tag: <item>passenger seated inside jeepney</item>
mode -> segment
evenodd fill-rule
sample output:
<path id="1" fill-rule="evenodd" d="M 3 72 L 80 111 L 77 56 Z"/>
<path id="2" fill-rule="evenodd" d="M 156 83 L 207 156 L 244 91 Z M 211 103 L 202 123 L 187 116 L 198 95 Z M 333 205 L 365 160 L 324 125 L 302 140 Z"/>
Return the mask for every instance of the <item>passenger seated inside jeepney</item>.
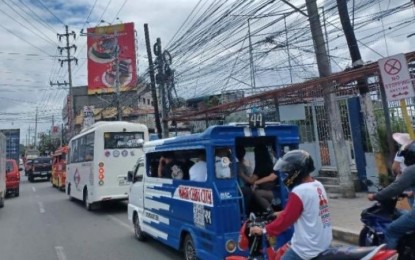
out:
<path id="1" fill-rule="evenodd" d="M 189 179 L 192 181 L 205 182 L 207 179 L 207 167 L 205 151 L 201 150 L 198 154 L 198 160 L 189 170 Z"/>
<path id="2" fill-rule="evenodd" d="M 231 163 L 230 158 L 230 149 L 226 147 L 222 147 L 220 148 L 216 148 L 215 151 L 215 169 L 216 177 L 221 179 L 225 178 L 229 178 L 231 177 L 231 173 L 230 164 Z"/>
<path id="3" fill-rule="evenodd" d="M 254 181 L 252 187 L 253 193 L 253 197 L 258 206 L 261 211 L 268 209 L 271 205 L 271 203 L 275 196 L 274 191 L 276 187 L 276 179 L 279 177 L 274 173 L 273 168 L 274 164 L 270 153 L 265 145 L 261 145 L 254 148 L 255 157 L 255 167 L 253 175 L 257 175 L 257 180 Z"/>
<path id="4" fill-rule="evenodd" d="M 245 158 L 245 156 L 246 152 L 244 147 L 240 145 L 239 144 L 236 148 L 237 167 L 238 181 L 244 198 L 245 212 L 249 213 L 250 211 L 251 213 L 252 194 L 251 185 L 248 181 L 251 176 L 252 178 L 253 171 L 249 161 Z"/>
<path id="5" fill-rule="evenodd" d="M 161 178 L 165 178 L 182 179 L 183 177 L 183 172 L 180 165 L 179 164 L 174 158 L 174 154 L 171 152 L 166 152 L 161 156 L 159 160 L 158 171 L 158 177 Z"/>
<path id="6" fill-rule="evenodd" d="M 252 176 L 244 176 L 238 175 L 245 181 L 246 185 L 251 185 L 252 197 L 251 204 L 249 208 L 253 211 L 261 212 L 267 210 L 271 205 L 272 199 L 279 200 L 279 198 L 275 198 L 274 190 L 276 189 L 276 181 L 278 177 L 273 170 L 273 160 L 271 155 L 266 145 L 261 144 L 255 146 L 254 150 L 255 166 Z"/>

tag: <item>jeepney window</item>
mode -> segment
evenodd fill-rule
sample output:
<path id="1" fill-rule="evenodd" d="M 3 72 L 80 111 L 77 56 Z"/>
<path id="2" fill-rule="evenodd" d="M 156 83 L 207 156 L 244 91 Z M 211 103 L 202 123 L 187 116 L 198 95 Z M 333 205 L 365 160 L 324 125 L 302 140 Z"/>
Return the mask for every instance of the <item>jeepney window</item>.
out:
<path id="1" fill-rule="evenodd" d="M 215 173 L 217 178 L 220 179 L 228 179 L 232 177 L 231 158 L 232 158 L 231 153 L 231 148 L 229 147 L 219 147 L 215 148 Z"/>
<path id="2" fill-rule="evenodd" d="M 190 149 L 188 150 L 182 150 L 170 151 L 156 152 L 147 154 L 147 162 L 149 162 L 148 176 L 159 178 L 166 178 L 180 180 L 188 180 L 201 182 L 205 182 L 207 178 L 206 151 L 203 149 Z"/>

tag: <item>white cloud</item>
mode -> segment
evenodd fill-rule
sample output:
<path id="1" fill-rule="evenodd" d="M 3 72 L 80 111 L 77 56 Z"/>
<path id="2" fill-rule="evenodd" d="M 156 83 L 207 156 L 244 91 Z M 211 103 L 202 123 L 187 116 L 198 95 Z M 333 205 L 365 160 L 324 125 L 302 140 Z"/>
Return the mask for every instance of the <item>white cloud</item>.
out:
<path id="1" fill-rule="evenodd" d="M 68 81 L 66 63 L 62 68 L 54 55 L 60 55 L 56 51 L 57 46 L 63 46 L 65 42 L 59 42 L 55 33 L 64 33 L 64 26 L 48 11 L 36 1 L 21 0 L 20 8 L 10 1 L 9 5 L 21 14 L 25 19 L 21 17 L 3 2 L 0 2 L 0 9 L 6 13 L 0 13 L 0 72 L 0 128 L 21 128 L 21 142 L 23 143 L 29 127 L 34 128 L 36 106 L 39 111 L 38 116 L 39 120 L 38 131 L 47 131 L 51 125 L 52 116 L 56 117 L 55 122 L 60 120 L 62 106 L 67 90 L 60 90 L 55 86 L 51 88 L 48 81 Z M 168 42 L 195 4 L 197 0 L 185 0 L 171 1 L 153 0 L 127 1 L 123 0 L 113 1 L 97 1 L 85 27 L 95 26 L 102 19 L 109 22 L 117 22 L 115 14 L 119 11 L 118 18 L 123 22 L 134 22 L 138 35 L 138 55 L 140 59 L 140 68 L 146 68 L 147 64 L 144 40 L 143 23 L 149 23 L 151 41 L 155 42 L 156 37 L 161 37 L 164 44 Z M 69 26 L 70 31 L 75 31 L 78 37 L 75 43 L 78 47 L 78 52 L 74 54 L 79 60 L 79 67 L 73 65 L 73 80 L 74 86 L 87 84 L 86 55 L 86 46 L 81 50 L 86 42 L 86 38 L 78 35 L 95 0 L 40 0 L 52 13 Z M 30 12 L 29 8 L 44 20 L 40 22 L 36 15 Z M 126 3 L 120 11 L 121 5 Z"/>

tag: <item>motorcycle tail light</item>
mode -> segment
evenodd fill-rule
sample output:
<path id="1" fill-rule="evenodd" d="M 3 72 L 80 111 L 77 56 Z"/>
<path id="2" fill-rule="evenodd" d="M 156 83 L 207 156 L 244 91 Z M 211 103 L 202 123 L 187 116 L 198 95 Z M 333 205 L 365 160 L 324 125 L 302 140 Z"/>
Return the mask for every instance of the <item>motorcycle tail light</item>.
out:
<path id="1" fill-rule="evenodd" d="M 386 250 L 384 249 L 379 251 L 371 258 L 369 259 L 373 260 L 397 260 L 399 255 L 398 254 L 396 250 Z"/>
<path id="2" fill-rule="evenodd" d="M 226 250 L 228 253 L 232 253 L 235 252 L 237 246 L 236 245 L 235 241 L 233 240 L 228 240 L 225 245 Z"/>

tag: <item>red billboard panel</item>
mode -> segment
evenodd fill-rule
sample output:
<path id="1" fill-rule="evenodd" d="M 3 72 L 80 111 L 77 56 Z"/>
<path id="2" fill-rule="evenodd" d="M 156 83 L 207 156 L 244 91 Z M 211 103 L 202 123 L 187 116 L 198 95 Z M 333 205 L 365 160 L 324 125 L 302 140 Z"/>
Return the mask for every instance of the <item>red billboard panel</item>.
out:
<path id="1" fill-rule="evenodd" d="M 117 25 L 89 28 L 87 29 L 88 63 L 88 94 L 94 94 L 111 93 L 116 92 L 117 58 L 117 47 L 118 49 L 118 63 L 119 87 L 120 91 L 126 91 L 134 89 L 137 83 L 136 66 L 136 56 L 134 30 L 134 23 L 126 23 Z"/>

